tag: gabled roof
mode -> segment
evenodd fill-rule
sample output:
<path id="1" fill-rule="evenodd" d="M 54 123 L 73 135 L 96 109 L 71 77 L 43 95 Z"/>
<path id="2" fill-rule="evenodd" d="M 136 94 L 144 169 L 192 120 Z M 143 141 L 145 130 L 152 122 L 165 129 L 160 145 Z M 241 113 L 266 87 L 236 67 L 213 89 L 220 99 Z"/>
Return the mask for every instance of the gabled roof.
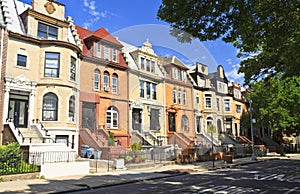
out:
<path id="1" fill-rule="evenodd" d="M 164 60 L 167 64 L 165 65 L 171 64 L 176 66 L 182 69 L 187 70 L 189 69 L 182 61 L 175 56 L 171 56 L 173 57 L 165 58 Z"/>
<path id="2" fill-rule="evenodd" d="M 103 28 L 101 28 L 95 31 L 88 30 L 84 28 L 77 26 L 76 27 L 76 28 L 79 34 L 80 34 L 80 38 L 84 40 L 94 39 L 98 39 L 107 41 L 121 47 L 123 46 L 118 40 L 107 31 Z"/>

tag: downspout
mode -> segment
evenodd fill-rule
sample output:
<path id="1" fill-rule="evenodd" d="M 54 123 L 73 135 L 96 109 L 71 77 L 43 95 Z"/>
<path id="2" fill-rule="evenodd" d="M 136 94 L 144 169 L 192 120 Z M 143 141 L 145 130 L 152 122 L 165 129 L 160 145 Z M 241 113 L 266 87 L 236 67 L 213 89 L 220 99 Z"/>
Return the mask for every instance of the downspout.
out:
<path id="1" fill-rule="evenodd" d="M 1 25 L 1 38 L 0 53 L 0 83 L 2 79 L 2 68 L 3 54 L 3 45 L 4 37 L 5 25 Z"/>

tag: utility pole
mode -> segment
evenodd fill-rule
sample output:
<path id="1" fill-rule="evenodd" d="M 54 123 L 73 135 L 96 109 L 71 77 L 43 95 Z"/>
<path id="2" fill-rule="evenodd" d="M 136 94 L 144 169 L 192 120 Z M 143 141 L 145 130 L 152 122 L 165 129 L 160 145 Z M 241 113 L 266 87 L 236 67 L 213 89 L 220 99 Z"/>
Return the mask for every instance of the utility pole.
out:
<path id="1" fill-rule="evenodd" d="M 250 96 L 249 107 L 250 111 L 249 109 L 250 117 L 250 127 L 251 133 L 252 149 L 252 155 L 251 160 L 256 160 L 256 158 L 254 146 L 254 138 L 253 125 L 252 110 L 252 105 L 251 92 L 252 92 L 250 88 Z"/>

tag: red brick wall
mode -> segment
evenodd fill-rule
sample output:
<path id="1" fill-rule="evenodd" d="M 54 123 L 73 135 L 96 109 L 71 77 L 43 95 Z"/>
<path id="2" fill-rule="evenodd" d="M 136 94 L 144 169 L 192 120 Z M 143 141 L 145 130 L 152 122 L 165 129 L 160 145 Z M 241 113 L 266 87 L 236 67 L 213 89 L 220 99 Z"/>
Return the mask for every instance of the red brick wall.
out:
<path id="1" fill-rule="evenodd" d="M 7 32 L 5 29 L 3 40 L 2 57 L 2 64 L 0 64 L 1 65 L 2 65 L 1 71 L 0 90 L 0 124 L 1 122 L 0 129 L 0 145 L 2 144 L 4 136 L 3 129 L 4 131 L 3 120 L 3 116 L 4 98 L 4 92 L 5 94 L 4 85 L 4 78 L 6 74 L 6 65 L 7 53 L 7 49 L 8 39 Z M 0 40 L 2 40 L 2 36 L 1 29 L 0 30 Z"/>

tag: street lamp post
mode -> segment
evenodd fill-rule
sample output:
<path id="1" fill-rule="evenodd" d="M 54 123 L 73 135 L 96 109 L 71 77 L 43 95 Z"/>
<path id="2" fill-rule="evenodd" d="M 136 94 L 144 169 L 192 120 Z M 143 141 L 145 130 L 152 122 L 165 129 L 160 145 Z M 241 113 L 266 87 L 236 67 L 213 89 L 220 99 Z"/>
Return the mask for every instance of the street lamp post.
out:
<path id="1" fill-rule="evenodd" d="M 252 105 L 251 94 L 251 90 L 250 93 L 249 109 L 251 110 L 249 110 L 250 116 L 250 127 L 251 133 L 252 149 L 252 155 L 251 160 L 256 160 L 256 158 L 254 146 L 254 138 L 253 125 L 252 110 Z"/>

